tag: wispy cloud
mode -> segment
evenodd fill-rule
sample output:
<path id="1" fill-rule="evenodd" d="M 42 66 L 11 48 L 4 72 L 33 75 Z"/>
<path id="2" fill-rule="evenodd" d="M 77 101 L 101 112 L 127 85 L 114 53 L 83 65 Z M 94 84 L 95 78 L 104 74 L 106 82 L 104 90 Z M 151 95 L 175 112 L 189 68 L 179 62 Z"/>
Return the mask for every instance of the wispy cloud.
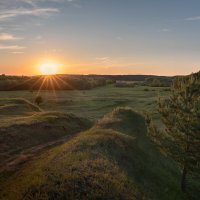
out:
<path id="1" fill-rule="evenodd" d="M 194 16 L 196 17 L 191 17 L 184 19 L 187 21 L 193 21 L 200 20 L 200 16 Z"/>
<path id="2" fill-rule="evenodd" d="M 49 2 L 62 3 L 69 2 L 70 3 L 74 3 L 78 1 L 79 0 L 18 0 L 20 1 L 28 4 L 31 5 L 35 6 L 37 3 L 44 2 Z"/>
<path id="3" fill-rule="evenodd" d="M 20 51 L 14 51 L 16 52 L 12 52 L 12 54 L 24 54 L 24 52 Z"/>
<path id="4" fill-rule="evenodd" d="M 1 11 L 0 15 L 0 19 L 1 21 L 20 16 L 48 16 L 53 13 L 59 12 L 59 9 L 55 8 L 37 8 L 29 9 L 22 8 L 18 9 L 6 10 Z"/>
<path id="5" fill-rule="evenodd" d="M 160 32 L 170 32 L 171 30 L 167 28 L 162 28 L 162 29 L 158 31 Z"/>
<path id="6" fill-rule="evenodd" d="M 124 39 L 120 36 L 118 36 L 117 35 L 116 40 L 122 40 Z"/>
<path id="7" fill-rule="evenodd" d="M 15 40 L 19 40 L 23 38 L 21 38 L 15 37 L 14 35 L 7 33 L 0 33 L 0 41 L 4 41 Z"/>
<path id="8" fill-rule="evenodd" d="M 27 47 L 16 45 L 0 45 L 0 50 L 19 50 L 24 49 Z"/>
<path id="9" fill-rule="evenodd" d="M 36 6 L 36 1 L 30 0 L 19 0 L 22 2 L 34 7 Z"/>
<path id="10" fill-rule="evenodd" d="M 96 57 L 95 60 L 96 60 L 95 64 L 108 64 L 112 63 L 112 61 L 110 57 Z"/>
<path id="11" fill-rule="evenodd" d="M 44 38 L 40 35 L 38 35 L 38 37 L 37 35 L 35 39 L 38 40 L 42 40 Z"/>

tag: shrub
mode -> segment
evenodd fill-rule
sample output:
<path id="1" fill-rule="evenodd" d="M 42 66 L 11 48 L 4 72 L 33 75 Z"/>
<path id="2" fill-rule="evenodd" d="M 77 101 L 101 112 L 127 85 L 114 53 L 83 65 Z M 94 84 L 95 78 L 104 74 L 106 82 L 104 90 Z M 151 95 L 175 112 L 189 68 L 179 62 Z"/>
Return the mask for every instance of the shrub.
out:
<path id="1" fill-rule="evenodd" d="M 34 101 L 36 105 L 37 103 L 38 107 L 42 102 L 43 104 L 43 98 L 41 96 L 37 96 Z"/>

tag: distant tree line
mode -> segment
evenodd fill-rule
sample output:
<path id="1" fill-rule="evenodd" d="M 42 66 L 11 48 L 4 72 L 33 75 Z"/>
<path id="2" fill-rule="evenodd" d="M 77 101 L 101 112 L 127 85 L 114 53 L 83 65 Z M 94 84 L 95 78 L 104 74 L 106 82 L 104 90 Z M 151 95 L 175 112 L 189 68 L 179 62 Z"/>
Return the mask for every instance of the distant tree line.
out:
<path id="1" fill-rule="evenodd" d="M 170 86 L 174 77 L 155 76 L 149 75 L 55 75 L 50 78 L 43 76 L 35 76 L 31 77 L 25 76 L 7 76 L 3 73 L 0 77 L 0 90 L 36 90 L 40 89 L 45 90 L 75 90 L 73 89 L 82 90 L 91 89 L 97 87 L 115 83 L 117 87 L 131 87 L 137 85 L 143 85 L 155 87 L 166 87 Z"/>
<path id="2" fill-rule="evenodd" d="M 110 79 L 116 81 L 131 81 L 140 82 L 144 82 L 149 78 L 156 78 L 161 79 L 159 80 L 165 79 L 169 80 L 171 82 L 174 78 L 175 77 L 164 76 L 148 75 L 99 75 L 93 74 L 95 75 L 87 75 L 87 77 L 94 78 L 103 78 Z"/>
<path id="3" fill-rule="evenodd" d="M 144 85 L 154 87 L 167 87 L 171 86 L 173 78 L 169 77 L 149 77 L 145 79 L 144 84 Z"/>
<path id="4" fill-rule="evenodd" d="M 56 75 L 52 76 L 36 76 L 32 77 L 18 76 L 11 76 L 1 75 L 0 78 L 0 90 L 6 91 L 13 90 L 28 90 L 32 91 L 37 90 L 82 90 L 92 89 L 93 88 L 102 86 L 113 83 L 115 81 L 108 79 L 103 78 L 105 77 L 99 78 L 93 78 L 85 76 Z"/>

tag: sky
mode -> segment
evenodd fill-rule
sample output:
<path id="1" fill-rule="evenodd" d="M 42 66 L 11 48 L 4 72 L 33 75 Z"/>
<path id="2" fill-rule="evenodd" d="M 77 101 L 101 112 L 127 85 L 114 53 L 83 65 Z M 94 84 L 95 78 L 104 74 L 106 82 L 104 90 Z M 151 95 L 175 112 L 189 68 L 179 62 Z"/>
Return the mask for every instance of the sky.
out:
<path id="1" fill-rule="evenodd" d="M 200 0 L 0 0 L 0 74 L 33 75 L 40 73 L 40 66 L 50 63 L 57 66 L 57 73 L 76 74 L 144 74 L 167 75 L 180 75 L 189 74 L 200 70 Z"/>

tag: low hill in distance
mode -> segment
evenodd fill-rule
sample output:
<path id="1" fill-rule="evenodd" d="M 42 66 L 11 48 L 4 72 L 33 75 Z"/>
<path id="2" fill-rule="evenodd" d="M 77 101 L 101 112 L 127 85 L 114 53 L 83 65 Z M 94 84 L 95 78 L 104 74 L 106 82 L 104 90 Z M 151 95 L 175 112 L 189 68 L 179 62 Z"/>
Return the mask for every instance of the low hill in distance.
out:
<path id="1" fill-rule="evenodd" d="M 160 154 L 160 153 L 149 140 L 147 136 L 145 121 L 143 117 L 129 108 L 118 108 L 106 115 L 101 119 L 89 130 L 81 133 L 64 144 L 48 150 L 34 159 L 13 175 L 7 178 L 1 185 L 1 198 L 8 200 L 20 200 L 41 199 L 45 200 L 50 199 L 67 199 L 65 200 L 84 199 L 92 200 L 99 199 L 117 199 L 129 200 L 142 199 L 167 200 L 172 199 L 181 200 L 185 198 L 179 189 L 179 184 L 180 172 L 174 162 Z"/>

